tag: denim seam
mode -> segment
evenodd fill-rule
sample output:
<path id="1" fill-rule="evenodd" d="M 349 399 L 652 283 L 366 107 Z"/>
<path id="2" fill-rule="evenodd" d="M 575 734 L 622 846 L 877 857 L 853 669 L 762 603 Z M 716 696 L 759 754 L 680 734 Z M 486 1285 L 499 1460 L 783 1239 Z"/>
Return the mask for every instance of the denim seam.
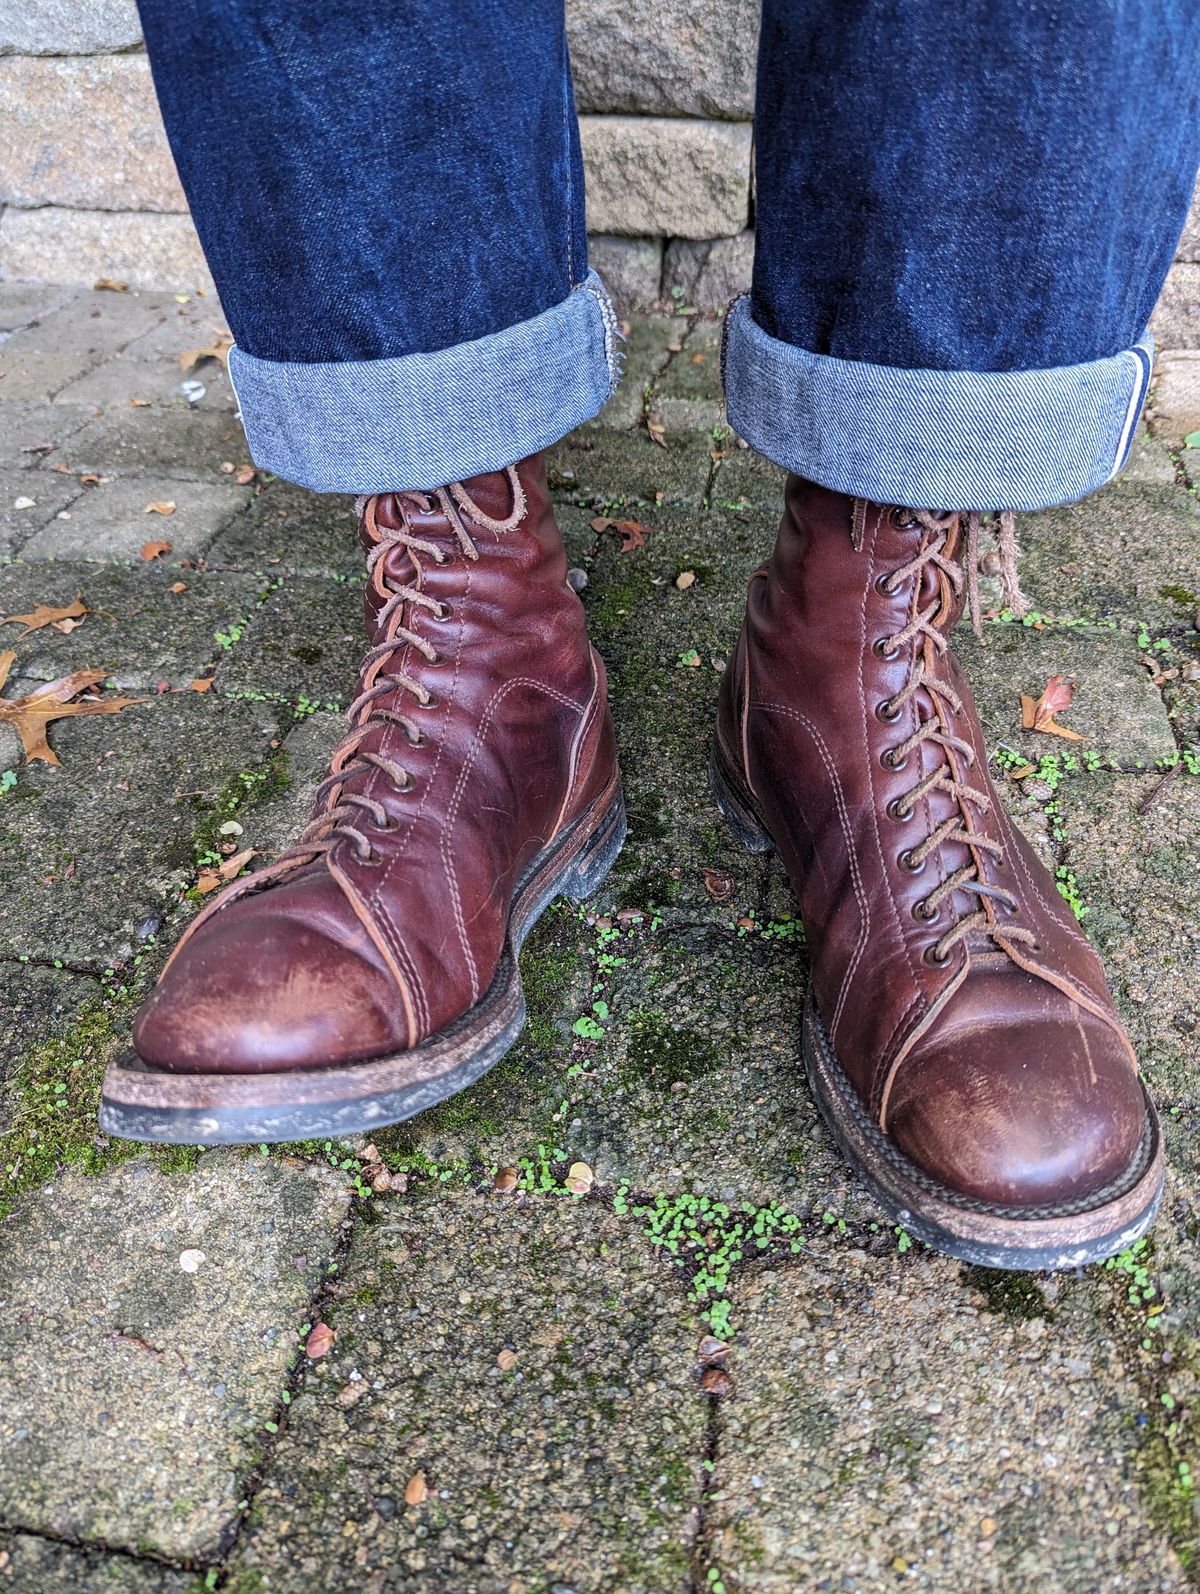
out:
<path id="1" fill-rule="evenodd" d="M 834 490 L 880 502 L 955 510 L 1034 510 L 1080 498 L 1114 478 L 1128 457 L 1152 370 L 1153 342 L 1148 334 L 1136 345 L 1107 358 L 1071 366 L 1011 372 L 908 370 L 820 355 L 770 336 L 753 319 L 747 294 L 730 304 L 722 344 L 722 371 L 730 424 L 757 450 L 785 468 Z"/>
<path id="2" fill-rule="evenodd" d="M 600 277 L 593 271 L 558 304 L 511 328 L 442 350 L 374 360 L 316 363 L 262 360 L 235 348 L 230 352 L 230 373 L 252 456 L 259 467 L 316 491 L 366 493 L 431 489 L 486 471 L 500 469 L 546 447 L 598 413 L 615 389 L 620 362 L 616 347 L 619 330 L 615 310 Z"/>

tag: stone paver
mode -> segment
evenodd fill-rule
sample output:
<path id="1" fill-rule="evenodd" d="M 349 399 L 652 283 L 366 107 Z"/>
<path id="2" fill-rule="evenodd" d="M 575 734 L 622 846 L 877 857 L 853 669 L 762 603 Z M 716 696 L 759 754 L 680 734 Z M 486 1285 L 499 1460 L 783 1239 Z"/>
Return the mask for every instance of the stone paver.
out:
<path id="1" fill-rule="evenodd" d="M 5 426 L 0 436 L 0 470 L 32 470 L 44 463 L 49 471 L 62 460 L 64 443 L 92 418 L 92 410 L 86 406 L 53 405 L 43 399 L 3 404 Z"/>
<path id="2" fill-rule="evenodd" d="M 704 500 L 712 467 L 710 440 L 681 433 L 667 434 L 661 448 L 652 443 L 645 430 L 616 434 L 592 424 L 583 426 L 546 452 L 547 473 L 552 491 L 564 500 L 630 506 L 640 503 L 686 504 L 697 508 Z"/>
<path id="3" fill-rule="evenodd" d="M 1008 1594 L 1186 1589 L 1190 1583 L 1170 1544 L 1153 1529 L 1138 1493 L 1136 1422 L 1144 1401 L 1105 1320 L 1104 1291 L 1074 1278 L 1040 1282 L 962 1266 L 931 1254 L 876 1258 L 848 1245 L 806 1250 L 802 1263 L 748 1278 L 735 1298 L 740 1330 L 734 1395 L 724 1406 L 709 1512 L 708 1557 L 731 1594 L 778 1594 L 800 1588 L 847 1588 L 867 1593 L 909 1585 L 955 1594 L 964 1589 L 1002 1589 Z"/>
<path id="4" fill-rule="evenodd" d="M 223 481 L 181 482 L 168 476 L 132 478 L 118 477 L 90 488 L 73 503 L 68 518 L 58 516 L 22 546 L 22 556 L 28 559 L 138 560 L 147 542 L 169 541 L 172 559 L 196 558 L 249 501 L 249 490 Z M 148 510 L 151 503 L 175 503 L 175 510 L 165 514 Z"/>
<path id="5" fill-rule="evenodd" d="M 688 1547 L 704 1454 L 707 1413 L 695 1369 L 696 1327 L 681 1291 L 644 1243 L 595 1206 L 448 1194 L 443 1199 L 390 1202 L 379 1223 L 359 1230 L 327 1318 L 337 1337 L 333 1352 L 306 1375 L 234 1563 L 236 1571 L 258 1571 L 271 1594 L 330 1586 L 425 1594 L 504 1594 L 512 1588 L 671 1594 L 689 1589 Z M 405 1498 L 420 1474 L 429 1493 L 418 1505 Z"/>
<path id="6" fill-rule="evenodd" d="M 965 622 L 955 633 L 954 646 L 967 672 L 991 749 L 1002 745 L 1034 762 L 1045 753 L 1082 755 L 1085 749 L 1125 767 L 1153 766 L 1156 760 L 1174 756 L 1176 746 L 1163 702 L 1131 636 L 1111 630 L 1052 626 L 1040 630 L 1018 624 L 985 626 L 983 645 L 979 645 Z M 1073 743 L 1022 729 L 1020 694 L 1037 698 L 1055 673 L 1074 681 L 1072 705 L 1059 716 L 1063 725 L 1079 732 L 1086 740 Z"/>
<path id="7" fill-rule="evenodd" d="M 220 469 L 225 463 L 237 467 L 250 463 L 241 423 L 232 415 L 207 409 L 172 405 L 120 410 L 92 420 L 73 436 L 66 451 L 75 472 L 125 476 L 166 476 L 180 480 L 220 481 L 229 474 Z"/>
<path id="8" fill-rule="evenodd" d="M 1200 1049 L 1200 794 L 1194 776 L 1175 779 L 1144 815 L 1139 811 L 1155 790 L 1158 776 L 1107 781 L 1084 777 L 1064 783 L 1058 794 L 1065 821 L 1067 858 L 1088 911 L 1083 924 L 1105 963 L 1109 981 L 1152 1088 L 1167 1102 L 1196 1106 Z"/>
<path id="9" fill-rule="evenodd" d="M 1183 488 L 1175 486 L 1173 465 L 1162 450 L 1141 460 L 1146 475 L 1157 465 L 1156 482 L 1116 483 L 1095 499 L 1020 517 L 1019 532 L 1024 558 L 1021 568 L 1022 586 L 1041 612 L 1069 618 L 1136 619 L 1154 627 L 1190 625 L 1200 595 L 1200 502 Z M 1163 464 L 1170 472 L 1164 483 Z"/>
<path id="10" fill-rule="evenodd" d="M 251 694 L 266 692 L 322 708 L 347 706 L 353 695 L 366 642 L 360 583 L 321 577 L 295 579 L 279 578 L 250 617 L 244 633 L 221 668 L 220 681 L 224 692 Z"/>
<path id="11" fill-rule="evenodd" d="M 214 1555 L 237 1515 L 244 1480 L 264 1449 L 309 1306 L 333 1256 L 346 1207 L 345 1184 L 328 1170 L 230 1153 L 210 1153 L 187 1175 L 169 1175 L 135 1162 L 93 1179 L 70 1173 L 35 1193 L 7 1220 L 0 1264 L 0 1517 L 9 1526 L 182 1558 Z"/>
<path id="12" fill-rule="evenodd" d="M 344 495 L 310 493 L 278 480 L 254 495 L 248 510 L 231 521 L 207 551 L 209 568 L 228 568 L 306 575 L 337 574 L 357 581 L 361 575 L 363 562 L 352 498 Z"/>
<path id="13" fill-rule="evenodd" d="M 81 668 L 104 668 L 117 686 L 136 689 L 187 688 L 194 679 L 211 674 L 211 663 L 223 655 L 217 636 L 228 636 L 256 605 L 262 584 L 252 576 L 181 571 L 175 563 L 141 561 L 133 570 L 56 561 L 51 564 L 15 563 L 0 571 L 0 615 L 30 613 L 40 604 L 67 606 L 79 595 L 91 611 L 76 629 L 65 635 L 51 625 L 23 635 L 19 626 L 0 625 L 0 646 L 16 653 L 15 673 L 47 681 Z"/>
<path id="14" fill-rule="evenodd" d="M 72 1025 L 82 1009 L 100 995 L 98 981 L 58 969 L 13 963 L 0 963 L 0 1134 L 7 1132 L 12 1117 L 22 1066 L 29 1052 Z"/>
<path id="15" fill-rule="evenodd" d="M 0 469 L 0 558 L 11 557 L 24 547 L 36 534 L 82 495 L 84 489 L 76 478 L 48 472 Z"/>
<path id="16" fill-rule="evenodd" d="M 0 1588 L 8 1594 L 196 1594 L 197 1577 L 145 1560 L 76 1549 L 28 1534 L 0 1534 Z"/>
<path id="17" fill-rule="evenodd" d="M 232 702 L 185 692 L 155 696 L 121 714 L 66 720 L 50 728 L 50 740 L 63 762 L 59 768 L 38 764 L 22 768 L 15 787 L 0 805 L 0 958 L 27 955 L 93 971 L 129 958 L 139 945 L 138 926 L 160 917 L 165 900 L 195 879 L 195 835 L 221 791 L 240 769 L 258 766 L 279 729 L 278 713 L 270 704 Z M 6 739 L 0 746 L 3 762 L 16 762 Z"/>
<path id="18" fill-rule="evenodd" d="M 5 402 L 51 397 L 98 366 L 166 317 L 171 300 L 162 294 L 84 293 L 8 337 L 0 346 L 0 372 Z"/>

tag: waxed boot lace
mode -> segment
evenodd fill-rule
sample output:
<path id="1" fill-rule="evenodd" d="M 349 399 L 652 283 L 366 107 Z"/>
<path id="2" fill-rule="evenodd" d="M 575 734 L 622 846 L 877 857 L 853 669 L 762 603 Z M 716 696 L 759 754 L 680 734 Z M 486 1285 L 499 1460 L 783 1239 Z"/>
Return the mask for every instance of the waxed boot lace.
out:
<path id="1" fill-rule="evenodd" d="M 402 623 L 408 604 L 448 618 L 450 607 L 421 590 L 422 556 L 441 566 L 452 557 L 441 545 L 415 532 L 407 521 L 406 508 L 424 515 L 438 510 L 449 522 L 462 555 L 473 562 L 481 557 L 463 517 L 499 536 L 514 529 L 526 513 L 526 496 L 515 467 L 507 469 L 514 507 L 503 520 L 493 519 L 473 500 L 460 482 L 429 492 L 398 492 L 391 495 L 400 507 L 402 524 L 394 528 L 379 525 L 375 517 L 376 497 L 359 500 L 358 510 L 376 541 L 367 554 L 366 568 L 369 581 L 394 548 L 406 549 L 413 567 L 412 580 L 390 585 L 385 564 L 383 580 L 389 593 L 374 622 L 384 636 L 366 652 L 361 669 L 359 690 L 346 713 L 352 727 L 331 753 L 330 771 L 314 793 L 313 816 L 296 842 L 266 866 L 229 884 L 187 928 L 171 959 L 212 914 L 248 892 L 256 892 L 327 854 L 344 839 L 350 842 L 360 863 L 373 862 L 377 855 L 364 821 L 383 833 L 394 827 L 383 803 L 347 788 L 354 776 L 379 768 L 400 792 L 412 788 L 412 776 L 400 762 L 361 746 L 369 731 L 382 721 L 400 726 L 411 746 L 419 746 L 424 736 L 410 713 L 385 705 L 379 700 L 392 695 L 402 703 L 407 693 L 423 708 L 435 704 L 434 695 L 412 675 L 384 666 L 408 645 L 432 665 L 440 658 L 431 644 Z"/>
<path id="2" fill-rule="evenodd" d="M 1008 891 L 985 879 L 984 856 L 1002 866 L 1004 846 L 978 830 L 971 808 L 985 816 L 994 805 L 990 794 L 963 777 L 977 762 L 973 745 L 953 732 L 951 720 L 963 711 L 962 699 L 935 664 L 948 651 L 949 641 L 938 621 L 944 606 L 937 588 L 925 607 L 920 606 L 925 569 L 932 567 L 944 576 L 957 600 L 965 592 L 977 636 L 981 631 L 977 570 L 981 515 L 968 515 L 963 563 L 944 552 L 952 534 L 959 530 L 959 514 L 904 509 L 892 511 L 894 526 L 921 531 L 920 546 L 910 561 L 879 578 L 879 591 L 892 596 L 904 581 L 915 577 L 913 604 L 907 624 L 875 645 L 882 658 L 893 659 L 906 644 L 917 641 L 913 667 L 903 688 L 877 706 L 877 715 L 886 722 L 898 719 L 906 704 L 921 690 L 934 702 L 934 716 L 920 719 L 915 731 L 885 753 L 885 763 L 900 770 L 915 751 L 926 745 L 942 750 L 942 761 L 888 806 L 891 817 L 901 821 L 910 819 L 920 801 L 938 791 L 949 796 L 957 808 L 925 837 L 900 855 L 901 865 L 916 874 L 943 845 L 956 842 L 968 848 L 972 859 L 950 874 L 913 908 L 919 918 L 932 923 L 956 891 L 977 898 L 977 908 L 954 916 L 948 927 L 925 952 L 926 961 L 944 967 L 957 943 L 976 933 L 989 937 L 1012 957 L 1012 943 L 1023 942 L 1036 952 L 1038 940 L 1028 928 L 997 920 L 997 906 L 1011 919 L 1019 912 L 1019 901 Z M 1000 516 L 1000 573 L 1006 604 L 1019 616 L 1029 608 L 1017 582 L 1015 534 L 1010 513 Z"/>

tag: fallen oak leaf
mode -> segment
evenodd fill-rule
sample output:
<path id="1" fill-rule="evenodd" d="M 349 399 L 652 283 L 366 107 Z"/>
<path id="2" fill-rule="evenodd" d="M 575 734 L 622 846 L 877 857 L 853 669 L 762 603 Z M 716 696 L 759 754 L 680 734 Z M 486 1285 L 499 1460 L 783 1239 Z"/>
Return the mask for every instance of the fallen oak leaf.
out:
<path id="1" fill-rule="evenodd" d="M 79 620 L 90 611 L 83 601 L 80 594 L 70 604 L 62 607 L 40 604 L 28 614 L 17 614 L 0 617 L 0 625 L 20 623 L 25 626 L 22 636 L 47 626 L 54 626 L 60 630 L 65 628 L 62 622 Z"/>
<path id="2" fill-rule="evenodd" d="M 1023 728 L 1075 740 L 1087 740 L 1081 733 L 1057 723 L 1055 716 L 1069 707 L 1073 697 L 1073 684 L 1061 675 L 1056 674 L 1049 678 L 1040 697 L 1036 701 L 1026 694 L 1020 694 Z"/>
<path id="3" fill-rule="evenodd" d="M 140 551 L 142 559 L 148 561 L 153 561 L 163 557 L 173 551 L 173 545 L 170 541 L 162 540 L 145 542 Z"/>
<path id="4" fill-rule="evenodd" d="M 616 519 L 609 517 L 597 517 L 591 521 L 591 528 L 599 534 L 610 530 L 615 532 L 621 540 L 620 553 L 629 553 L 645 546 L 646 539 L 650 534 L 650 529 L 640 522 L 630 519 Z"/>
<path id="5" fill-rule="evenodd" d="M 50 723 L 62 718 L 89 715 L 118 713 L 145 700 L 141 698 L 114 697 L 105 699 L 90 697 L 75 701 L 80 694 L 102 684 L 107 678 L 107 671 L 93 669 L 76 671 L 65 677 L 41 685 L 24 697 L 11 699 L 0 696 L 0 722 L 11 724 L 20 738 L 26 763 L 40 760 L 56 766 L 61 762 L 48 744 L 47 733 Z M 8 650 L 0 654 L 0 692 L 4 688 L 16 655 Z"/>

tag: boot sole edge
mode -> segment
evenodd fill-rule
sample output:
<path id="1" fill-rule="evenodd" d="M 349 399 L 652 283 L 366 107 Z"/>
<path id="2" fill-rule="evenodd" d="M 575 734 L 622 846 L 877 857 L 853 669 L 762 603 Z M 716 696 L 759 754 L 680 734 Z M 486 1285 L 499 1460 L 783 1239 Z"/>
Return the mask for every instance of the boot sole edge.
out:
<path id="1" fill-rule="evenodd" d="M 1023 1271 L 1064 1271 L 1106 1259 L 1134 1244 L 1152 1225 L 1162 1196 L 1165 1175 L 1161 1128 L 1154 1105 L 1142 1085 L 1147 1122 L 1142 1143 L 1124 1178 L 1113 1183 L 1117 1193 L 1091 1207 L 1082 1202 L 1020 1209 L 969 1200 L 948 1186 L 940 1185 L 895 1147 L 872 1122 L 835 1055 L 810 992 L 803 1017 L 802 1048 L 808 1084 L 824 1120 L 843 1155 L 884 1211 L 913 1238 L 950 1257 L 985 1267 Z"/>
<path id="2" fill-rule="evenodd" d="M 105 1077 L 99 1114 L 100 1129 L 116 1137 L 147 1142 L 207 1145 L 266 1144 L 370 1133 L 407 1119 L 462 1091 L 495 1066 L 516 1042 L 525 1024 L 526 1009 L 518 958 L 528 934 L 551 902 L 561 895 L 581 902 L 597 889 L 617 859 L 628 829 L 619 775 L 590 810 L 534 860 L 514 892 L 504 950 L 488 991 L 473 1008 L 413 1049 L 381 1057 L 315 1069 L 259 1074 L 186 1074 L 155 1068 L 130 1050 L 110 1063 Z"/>
<path id="3" fill-rule="evenodd" d="M 909 1234 L 939 1252 L 976 1265 L 1022 1271 L 1064 1270 L 1106 1259 L 1136 1242 L 1152 1225 L 1162 1196 L 1165 1173 L 1160 1123 L 1153 1102 L 1142 1085 L 1148 1128 L 1130 1171 L 1146 1166 L 1115 1198 L 1081 1210 L 1030 1209 L 1029 1214 L 967 1200 L 949 1186 L 938 1185 L 890 1143 L 869 1117 L 830 1044 L 810 989 L 802 1023 L 802 1052 L 811 1093 L 839 1149 L 884 1211 Z M 710 785 L 718 808 L 742 844 L 755 854 L 775 849 L 772 838 L 725 769 L 721 749 L 715 745 L 709 763 Z"/>

